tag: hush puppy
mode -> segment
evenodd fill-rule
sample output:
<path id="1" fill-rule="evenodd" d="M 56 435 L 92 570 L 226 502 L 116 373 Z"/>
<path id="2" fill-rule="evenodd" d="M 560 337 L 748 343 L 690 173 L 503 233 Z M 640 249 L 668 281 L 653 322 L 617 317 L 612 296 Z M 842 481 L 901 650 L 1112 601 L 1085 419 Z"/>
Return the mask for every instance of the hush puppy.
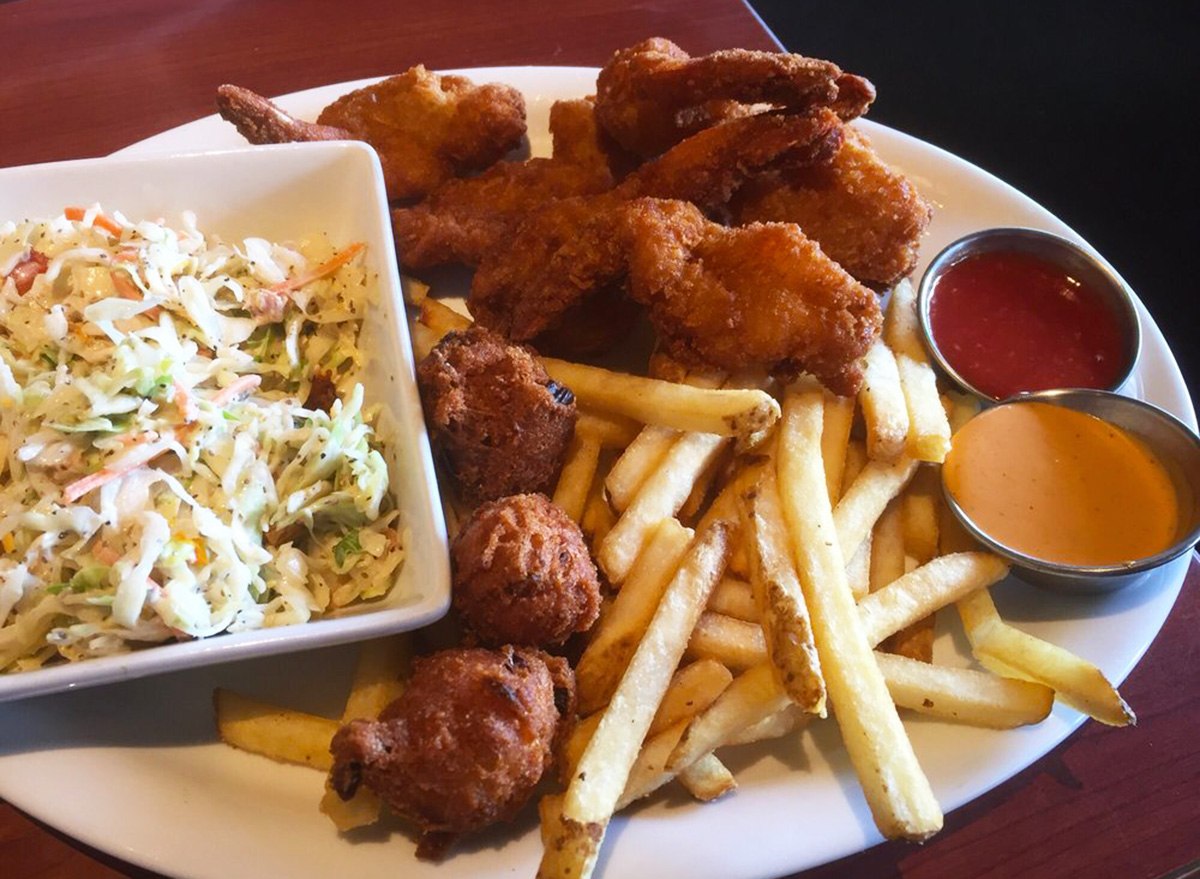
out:
<path id="1" fill-rule="evenodd" d="M 490 330 L 474 327 L 462 332 L 451 332 L 439 342 L 419 366 L 418 379 L 424 409 L 436 446 L 469 503 L 479 503 L 518 493 L 551 490 L 562 467 L 577 416 L 573 393 L 554 382 L 529 350 L 512 345 Z"/>
<path id="2" fill-rule="evenodd" d="M 384 710 L 377 721 L 355 720 L 340 729 L 332 741 L 331 785 L 338 795 L 349 800 L 363 783 L 385 801 L 392 810 L 416 823 L 422 832 L 417 856 L 439 859 L 458 836 L 516 816 L 551 763 L 562 719 L 573 714 L 574 686 L 572 673 L 566 662 L 534 650 L 507 646 L 500 649 L 454 648 L 417 660 L 412 678 L 404 693 Z"/>
<path id="3" fill-rule="evenodd" d="M 451 551 L 454 574 L 454 606 L 467 627 L 488 645 L 509 643 L 543 647 L 560 646 L 572 633 L 586 631 L 597 620 L 600 604 L 600 588 L 597 572 L 579 527 L 558 507 L 542 494 L 522 494 L 483 504 L 468 518 L 456 538 Z"/>

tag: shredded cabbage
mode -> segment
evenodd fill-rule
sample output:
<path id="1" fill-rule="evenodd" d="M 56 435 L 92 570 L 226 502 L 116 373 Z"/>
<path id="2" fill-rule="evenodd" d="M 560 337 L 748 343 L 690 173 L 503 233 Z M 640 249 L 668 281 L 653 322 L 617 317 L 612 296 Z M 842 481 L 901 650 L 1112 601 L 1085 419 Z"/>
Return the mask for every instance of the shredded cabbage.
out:
<path id="1" fill-rule="evenodd" d="M 404 536 L 376 423 L 378 407 L 364 407 L 359 338 L 372 284 L 356 245 L 338 254 L 324 238 L 285 245 L 255 237 L 231 244 L 200 233 L 194 215 L 185 214 L 180 229 L 110 214 L 121 235 L 93 225 L 102 210 L 96 204 L 75 221 L 66 217 L 0 223 L 0 672 L 129 651 L 139 644 L 296 623 L 387 593 L 405 557 Z"/>

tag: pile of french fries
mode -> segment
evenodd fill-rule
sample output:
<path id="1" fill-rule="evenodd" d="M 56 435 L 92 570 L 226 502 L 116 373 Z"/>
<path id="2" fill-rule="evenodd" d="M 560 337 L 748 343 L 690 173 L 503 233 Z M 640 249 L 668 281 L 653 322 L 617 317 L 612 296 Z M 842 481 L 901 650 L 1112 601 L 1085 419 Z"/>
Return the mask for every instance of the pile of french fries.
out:
<path id="1" fill-rule="evenodd" d="M 721 748 L 795 734 L 833 708 L 843 741 L 878 828 L 886 837 L 923 840 L 942 828 L 942 813 L 900 721 L 898 708 L 992 729 L 1040 722 L 1057 699 L 1109 725 L 1133 724 L 1134 714 L 1094 664 L 1009 625 L 999 616 L 988 588 L 1009 574 L 1005 563 L 975 546 L 942 502 L 939 470 L 953 431 L 978 410 L 968 399 L 941 394 L 918 335 L 914 290 L 904 281 L 890 295 L 883 336 L 867 356 L 864 387 L 857 399 L 836 397 L 807 376 L 781 387 L 762 375 L 689 371 L 658 357 L 646 378 L 543 357 L 548 374 L 574 392 L 582 415 L 553 499 L 580 524 L 615 595 L 605 608 L 576 667 L 580 719 L 565 746 L 560 769 L 565 792 L 542 798 L 542 879 L 586 879 L 592 873 L 609 822 L 616 812 L 676 779 L 698 800 L 711 801 L 737 787 L 717 753 Z M 217 722 L 225 742 L 281 760 L 327 769 L 329 740 L 337 723 L 217 693 Z M 399 685 L 395 667 L 368 695 L 360 695 L 396 642 L 368 645 L 345 716 L 373 716 Z M 953 605 L 980 670 L 933 664 L 935 616 Z M 423 295 L 413 335 L 417 356 L 422 358 L 445 333 L 470 327 L 470 319 Z M 344 804 L 327 791 L 322 807 L 342 830 L 376 819 L 380 804 L 367 792 Z M 447 495 L 450 529 L 466 513 Z"/>

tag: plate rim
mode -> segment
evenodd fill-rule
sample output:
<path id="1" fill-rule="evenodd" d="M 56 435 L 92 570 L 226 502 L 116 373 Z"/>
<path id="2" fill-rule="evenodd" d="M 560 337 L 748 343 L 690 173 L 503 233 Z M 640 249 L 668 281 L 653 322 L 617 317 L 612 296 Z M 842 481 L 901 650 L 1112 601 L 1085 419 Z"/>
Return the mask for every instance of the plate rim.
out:
<path id="1" fill-rule="evenodd" d="M 960 170 L 982 178 L 991 186 L 999 186 L 1005 196 L 1034 207 L 1094 253 L 1095 249 L 1073 229 L 1038 202 L 990 172 L 942 148 L 909 134 L 869 120 L 860 120 L 868 132 L 877 129 L 914 149 L 931 152 L 941 162 L 949 162 Z M 182 877 L 206 877 L 213 874 L 180 869 L 152 856 L 121 849 L 120 844 L 109 841 L 99 833 L 79 832 L 54 823 L 53 816 L 28 808 L 4 789 L 6 759 L 0 758 L 0 791 L 14 806 L 83 843 L 143 867 Z M 1043 759 L 1076 731 L 1086 718 L 1072 711 L 1060 729 L 1053 730 L 1054 740 L 1028 762 L 1003 769 L 1003 777 L 964 796 L 964 790 L 941 797 L 947 814 L 1004 784 Z M 1195 429 L 1196 415 L 1192 398 L 1172 352 L 1156 323 L 1138 298 L 1139 315 L 1155 344 L 1155 356 L 1163 359 L 1163 366 L 1176 385 L 1183 411 L 1174 413 Z M 517 65 L 504 67 L 466 68 L 443 71 L 503 81 L 505 73 L 514 71 L 531 72 L 587 73 L 594 76 L 597 67 L 558 67 L 550 65 Z M 1155 630 L 1120 673 L 1112 675 L 1118 685 L 1127 677 L 1159 634 L 1177 599 L 1190 562 L 1190 554 L 1184 556 L 1169 602 Z M 313 93 L 336 89 L 347 90 L 377 81 L 385 77 L 368 77 L 361 79 L 323 85 L 286 94 L 272 99 L 285 104 L 302 100 Z M 166 130 L 117 151 L 111 155 L 137 154 L 144 150 L 161 150 L 153 142 L 183 129 L 216 118 L 214 114 Z M 809 869 L 870 848 L 881 841 L 874 827 L 869 827 L 863 844 L 831 856 L 789 869 Z M 743 875 L 748 879 L 770 875 L 759 868 L 748 868 Z"/>

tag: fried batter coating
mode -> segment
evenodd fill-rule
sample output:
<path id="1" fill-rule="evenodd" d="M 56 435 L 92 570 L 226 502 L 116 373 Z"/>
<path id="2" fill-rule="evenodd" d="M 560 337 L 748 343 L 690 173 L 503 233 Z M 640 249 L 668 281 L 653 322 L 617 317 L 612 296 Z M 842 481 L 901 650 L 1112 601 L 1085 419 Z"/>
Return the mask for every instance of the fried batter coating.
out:
<path id="1" fill-rule="evenodd" d="M 218 86 L 216 100 L 219 116 L 234 125 L 240 134 L 252 144 L 275 144 L 279 143 L 354 139 L 353 135 L 341 128 L 305 122 L 295 119 L 266 98 L 251 91 L 231 84 Z"/>
<path id="2" fill-rule="evenodd" d="M 595 96 L 589 96 L 578 99 L 556 101 L 551 107 L 549 118 L 549 128 L 553 145 L 552 158 L 581 167 L 609 171 L 618 181 L 635 168 L 639 160 L 624 150 L 598 125 L 595 115 Z"/>
<path id="3" fill-rule="evenodd" d="M 810 371 L 835 393 L 851 396 L 861 385 L 861 359 L 879 333 L 882 318 L 876 295 L 849 276 L 794 224 L 757 224 L 731 229 L 708 221 L 695 206 L 681 202 L 644 199 L 626 205 L 623 233 L 630 251 L 630 294 L 646 306 L 664 351 L 684 363 L 709 365 L 731 370 L 752 367 L 787 375 Z"/>
<path id="4" fill-rule="evenodd" d="M 554 143 L 553 158 L 536 158 L 521 162 L 499 162 L 476 177 L 446 181 L 418 205 L 394 210 L 392 216 L 401 265 L 412 271 L 449 263 L 477 266 L 488 252 L 504 244 L 515 227 L 538 207 L 563 198 L 602 193 L 612 188 L 618 178 L 632 169 L 634 161 L 599 130 L 595 122 L 592 98 L 556 102 L 551 108 L 549 124 Z"/>
<path id="5" fill-rule="evenodd" d="M 510 86 L 492 83 L 477 86 L 465 77 L 437 75 L 418 65 L 401 74 L 343 96 L 320 112 L 318 123 L 343 129 L 372 145 L 378 151 L 390 199 L 422 198 L 445 181 L 464 173 L 486 169 L 520 144 L 525 132 L 525 106 L 522 94 Z"/>
<path id="6" fill-rule="evenodd" d="M 524 648 L 503 647 L 497 650 L 457 648 L 416 660 L 414 673 L 402 696 L 384 710 L 377 721 L 354 720 L 338 731 L 330 745 L 334 758 L 330 784 L 341 797 L 349 799 L 362 783 L 381 797 L 393 811 L 417 823 L 423 834 L 416 854 L 422 858 L 440 859 L 458 835 L 514 818 L 551 764 L 563 718 L 573 714 L 574 681 L 566 661 Z"/>
<path id="7" fill-rule="evenodd" d="M 615 227 L 612 206 L 620 203 L 605 195 L 594 198 L 569 198 L 547 204 L 529 216 L 517 229 L 506 246 L 490 253 L 481 263 L 472 281 L 469 306 L 478 323 L 517 341 L 528 341 L 560 327 L 566 314 L 592 293 L 619 284 L 624 275 L 625 255 L 614 234 Z"/>
<path id="8" fill-rule="evenodd" d="M 613 178 L 607 168 L 575 164 L 554 159 L 537 158 L 524 162 L 499 162 L 477 177 L 448 180 L 416 206 L 392 210 L 392 219 L 400 262 L 405 268 L 419 270 L 447 263 L 478 264 L 486 254 L 506 240 L 512 229 L 532 211 L 550 202 L 567 197 L 602 193 L 613 186 Z"/>
<path id="9" fill-rule="evenodd" d="M 418 379 L 423 407 L 436 446 L 469 503 L 480 503 L 513 494 L 551 490 L 560 472 L 577 417 L 574 397 L 569 390 L 555 383 L 530 352 L 479 326 L 460 332 L 453 332 L 444 337 L 418 367 Z"/>
<path id="10" fill-rule="evenodd" d="M 847 126 L 845 142 L 829 165 L 792 170 L 752 181 L 739 191 L 732 209 L 737 222 L 790 222 L 798 224 L 807 236 L 819 243 L 823 251 L 862 283 L 884 289 L 911 273 L 917 262 L 920 238 L 932 215 L 931 209 L 910 181 L 879 158 L 865 135 Z"/>
<path id="11" fill-rule="evenodd" d="M 742 50 L 726 50 L 695 58 L 667 39 L 653 38 L 615 53 L 599 74 L 597 84 L 596 116 L 602 127 L 625 149 L 648 159 L 703 128 L 756 110 L 755 105 L 803 110 L 819 106 L 833 107 L 844 120 L 861 114 L 874 98 L 874 89 L 866 79 L 843 73 L 834 63 L 792 54 Z"/>
<path id="12" fill-rule="evenodd" d="M 502 248 L 492 250 L 480 264 L 472 283 L 469 308 L 478 321 L 510 338 L 542 346 L 543 334 L 560 331 L 577 317 L 571 309 L 587 309 L 594 294 L 611 298 L 623 288 L 627 260 L 625 250 L 615 233 L 615 218 L 626 200 L 643 196 L 689 200 L 710 211 L 723 206 L 746 177 L 785 162 L 790 166 L 829 159 L 840 145 L 842 124 L 835 114 L 823 109 L 803 116 L 761 115 L 735 120 L 699 133 L 633 173 L 612 192 L 597 197 L 565 199 L 541 207 L 520 224 Z M 620 332 L 629 324 L 610 320 L 606 325 Z"/>
<path id="13" fill-rule="evenodd" d="M 454 571 L 454 607 L 468 628 L 486 645 L 511 644 L 538 647 L 560 646 L 573 633 L 587 631 L 596 620 L 601 602 L 598 574 L 578 525 L 561 509 L 540 493 L 510 496 L 478 507 L 463 525 L 452 546 L 451 555 Z"/>
<path id="14" fill-rule="evenodd" d="M 708 212 L 724 206 L 742 184 L 754 175 L 776 167 L 800 168 L 829 162 L 841 147 L 844 125 L 831 110 L 820 108 L 807 114 L 795 115 L 763 114 L 739 118 L 705 130 L 679 143 L 658 158 L 643 165 L 614 191 L 621 198 L 647 197 L 690 201 Z"/>

